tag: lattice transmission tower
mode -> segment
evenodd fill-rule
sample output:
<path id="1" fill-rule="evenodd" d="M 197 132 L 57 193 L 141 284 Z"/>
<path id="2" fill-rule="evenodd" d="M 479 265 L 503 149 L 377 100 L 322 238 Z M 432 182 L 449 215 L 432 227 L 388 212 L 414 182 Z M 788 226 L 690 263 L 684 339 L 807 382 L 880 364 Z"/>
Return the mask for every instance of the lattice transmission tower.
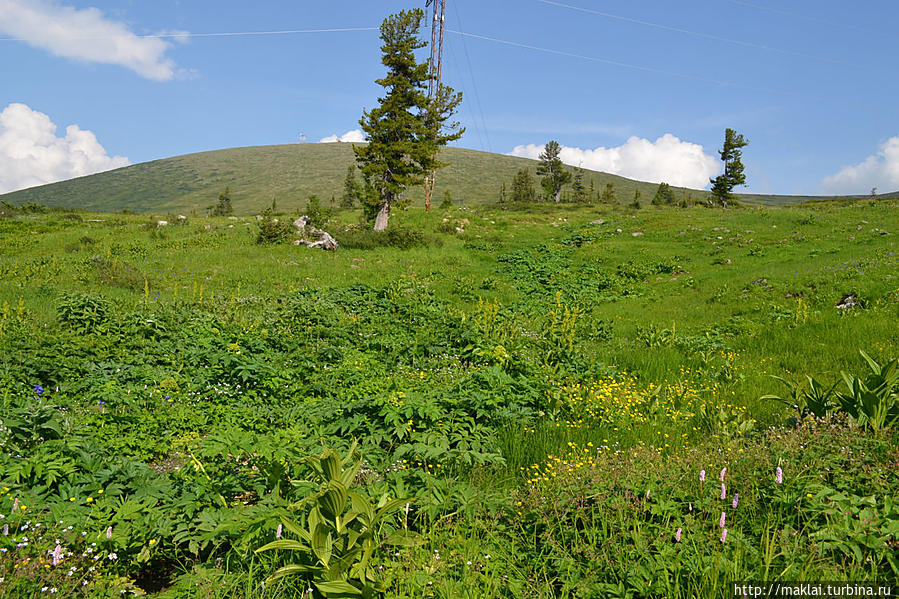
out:
<path id="1" fill-rule="evenodd" d="M 440 92 L 442 76 L 443 48 L 445 28 L 445 16 L 446 0 L 427 0 L 426 7 L 432 7 L 432 17 L 429 71 L 428 98 L 432 103 Z M 436 176 L 436 170 L 433 170 L 425 176 L 424 186 L 425 192 L 425 204 L 426 212 L 429 212 L 433 195 Z"/>

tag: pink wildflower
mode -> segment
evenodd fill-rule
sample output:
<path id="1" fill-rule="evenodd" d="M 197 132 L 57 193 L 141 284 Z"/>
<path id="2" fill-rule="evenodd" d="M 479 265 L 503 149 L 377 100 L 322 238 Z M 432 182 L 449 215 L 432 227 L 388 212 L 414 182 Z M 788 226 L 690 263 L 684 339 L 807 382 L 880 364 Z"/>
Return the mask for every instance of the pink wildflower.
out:
<path id="1" fill-rule="evenodd" d="M 675 542 L 679 543 L 681 539 L 682 532 L 682 528 L 679 527 L 676 532 L 675 537 Z"/>
<path id="2" fill-rule="evenodd" d="M 728 530 L 725 527 L 722 531 L 721 535 L 720 540 L 722 543 L 726 542 L 726 539 Z"/>
<path id="3" fill-rule="evenodd" d="M 727 469 L 725 466 L 721 471 L 719 476 L 719 480 L 722 482 L 724 482 L 725 474 L 726 476 Z"/>
<path id="4" fill-rule="evenodd" d="M 722 500 L 726 499 L 726 487 L 725 483 L 722 482 L 721 485 L 721 498 Z"/>
<path id="5" fill-rule="evenodd" d="M 112 526 L 108 526 L 106 530 L 106 539 L 111 539 L 112 535 Z"/>
<path id="6" fill-rule="evenodd" d="M 706 474 L 705 470 L 701 470 L 699 474 L 699 479 L 701 483 L 705 482 Z"/>
<path id="7" fill-rule="evenodd" d="M 735 493 L 734 496 L 732 504 L 732 508 L 735 509 L 737 508 L 739 500 L 739 493 Z"/>
<path id="8" fill-rule="evenodd" d="M 279 524 L 276 531 L 276 539 L 281 539 L 282 537 L 283 525 Z"/>
<path id="9" fill-rule="evenodd" d="M 725 512 L 722 512 L 719 521 L 719 526 L 720 528 L 724 528 L 725 524 L 725 520 L 726 516 Z"/>
<path id="10" fill-rule="evenodd" d="M 782 468 L 778 466 L 776 469 L 776 483 L 778 484 L 782 484 L 783 482 L 783 473 Z"/>
<path id="11" fill-rule="evenodd" d="M 61 557 L 62 552 L 62 548 L 60 544 L 57 544 L 55 548 L 52 553 L 52 565 L 54 566 L 58 565 Z"/>

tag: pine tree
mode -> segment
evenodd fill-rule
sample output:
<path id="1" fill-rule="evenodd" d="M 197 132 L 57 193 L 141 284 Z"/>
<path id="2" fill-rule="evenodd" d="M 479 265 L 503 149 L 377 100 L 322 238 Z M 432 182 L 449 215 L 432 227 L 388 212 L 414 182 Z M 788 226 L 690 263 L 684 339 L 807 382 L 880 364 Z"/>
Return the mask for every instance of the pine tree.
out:
<path id="1" fill-rule="evenodd" d="M 559 156 L 561 148 L 558 142 L 551 140 L 545 145 L 544 150 L 538 157 L 540 161 L 536 171 L 538 175 L 542 176 L 541 183 L 547 199 L 551 198 L 557 203 L 561 201 L 561 188 L 571 180 L 571 173 L 565 170 L 562 162 Z"/>
<path id="2" fill-rule="evenodd" d="M 531 203 L 535 201 L 536 197 L 536 193 L 533 180 L 527 168 L 523 168 L 518 170 L 513 180 L 512 187 L 512 201 L 516 203 Z"/>
<path id="3" fill-rule="evenodd" d="M 233 214 L 233 209 L 231 197 L 230 187 L 227 185 L 225 191 L 219 195 L 217 204 L 211 207 L 211 216 L 227 216 Z"/>
<path id="4" fill-rule="evenodd" d="M 612 204 L 617 203 L 617 198 L 615 193 L 614 184 L 610 182 L 605 185 L 605 187 L 602 192 L 601 197 L 601 201 L 605 203 Z"/>
<path id="5" fill-rule="evenodd" d="M 403 192 L 410 186 L 422 183 L 425 175 L 447 164 L 437 161 L 438 148 L 460 138 L 464 130 L 456 122 L 448 122 L 461 101 L 461 94 L 444 85 L 439 85 L 432 101 L 427 98 L 428 62 L 416 63 L 414 52 L 426 44 L 417 37 L 424 13 L 420 8 L 388 16 L 381 25 L 382 62 L 387 68 L 386 76 L 375 81 L 386 90 L 386 96 L 379 98 L 379 106 L 364 112 L 360 124 L 368 144 L 353 148 L 365 181 L 377 195 L 377 209 L 374 215 L 374 231 L 386 230 L 392 206 L 402 201 Z M 367 218 L 372 214 L 370 202 L 375 198 L 366 196 L 364 203 Z"/>
<path id="6" fill-rule="evenodd" d="M 572 198 L 575 203 L 584 203 L 588 202 L 587 188 L 584 184 L 584 176 L 585 172 L 583 168 L 579 166 L 575 170 L 572 186 Z"/>
<path id="7" fill-rule="evenodd" d="M 719 152 L 721 159 L 724 163 L 724 172 L 717 177 L 709 179 L 712 184 L 711 195 L 726 209 L 728 200 L 734 199 L 733 188 L 738 185 L 745 185 L 746 179 L 744 172 L 744 166 L 741 160 L 742 156 L 741 148 L 745 147 L 749 142 L 745 140 L 742 134 L 737 134 L 735 130 L 727 128 L 725 132 L 725 139 L 723 147 Z"/>
<path id="8" fill-rule="evenodd" d="M 350 209 L 354 207 L 357 201 L 361 203 L 362 197 L 362 187 L 355 177 L 355 165 L 352 164 L 347 167 L 347 172 L 344 183 L 344 190 L 340 204 L 341 207 Z"/>
<path id="9" fill-rule="evenodd" d="M 671 205 L 676 202 L 676 198 L 674 192 L 668 183 L 662 182 L 657 189 L 652 201 L 652 205 Z"/>

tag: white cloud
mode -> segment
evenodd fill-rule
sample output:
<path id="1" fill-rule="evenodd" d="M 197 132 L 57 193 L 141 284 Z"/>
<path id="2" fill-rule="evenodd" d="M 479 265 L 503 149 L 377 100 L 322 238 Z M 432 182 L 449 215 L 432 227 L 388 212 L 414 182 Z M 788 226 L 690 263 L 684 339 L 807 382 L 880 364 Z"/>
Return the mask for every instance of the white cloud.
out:
<path id="1" fill-rule="evenodd" d="M 90 62 L 121 65 L 133 70 L 145 78 L 162 81 L 171 79 L 175 74 L 173 61 L 164 57 L 165 51 L 170 47 L 169 43 L 157 38 L 142 38 L 129 31 L 125 24 L 107 19 L 98 8 L 78 9 L 60 4 L 54 0 L 0 0 L 0 32 L 61 57 Z"/>
<path id="2" fill-rule="evenodd" d="M 670 134 L 665 134 L 654 142 L 633 135 L 621 146 L 610 148 L 601 147 L 591 150 L 563 146 L 560 153 L 561 160 L 568 165 L 614 174 L 633 179 L 657 183 L 666 182 L 675 186 L 703 189 L 709 184 L 709 178 L 721 171 L 721 165 L 716 158 L 705 153 L 701 145 L 683 141 Z M 516 146 L 510 155 L 537 159 L 544 147 L 533 144 Z"/>
<path id="3" fill-rule="evenodd" d="M 110 157 L 91 131 L 81 129 L 76 125 L 67 126 L 65 137 L 56 137 L 57 127 L 46 114 L 33 110 L 27 105 L 15 103 L 6 107 L 0 114 L 0 193 L 2 193 L 86 175 L 129 165 L 130 161 L 126 157 L 118 156 Z"/>
<path id="4" fill-rule="evenodd" d="M 899 135 L 889 139 L 881 145 L 878 153 L 869 157 L 857 165 L 844 167 L 837 174 L 824 178 L 822 185 L 827 193 L 838 194 L 868 194 L 872 188 L 877 187 L 880 192 L 890 192 L 899 190 Z"/>
<path id="5" fill-rule="evenodd" d="M 352 143 L 355 142 L 364 142 L 364 134 L 360 129 L 356 129 L 347 132 L 340 136 L 335 135 L 331 135 L 321 139 L 319 143 L 348 142 Z"/>

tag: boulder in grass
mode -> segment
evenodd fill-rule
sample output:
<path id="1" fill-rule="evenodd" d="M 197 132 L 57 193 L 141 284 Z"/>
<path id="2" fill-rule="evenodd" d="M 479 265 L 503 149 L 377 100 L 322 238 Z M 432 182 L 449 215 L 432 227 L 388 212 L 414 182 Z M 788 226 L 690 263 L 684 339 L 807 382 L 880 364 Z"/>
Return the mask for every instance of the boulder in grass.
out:
<path id="1" fill-rule="evenodd" d="M 850 293 L 848 294 L 844 294 L 841 299 L 836 305 L 837 309 L 848 311 L 853 309 L 857 307 L 863 307 L 863 301 L 858 298 L 855 294 Z"/>

